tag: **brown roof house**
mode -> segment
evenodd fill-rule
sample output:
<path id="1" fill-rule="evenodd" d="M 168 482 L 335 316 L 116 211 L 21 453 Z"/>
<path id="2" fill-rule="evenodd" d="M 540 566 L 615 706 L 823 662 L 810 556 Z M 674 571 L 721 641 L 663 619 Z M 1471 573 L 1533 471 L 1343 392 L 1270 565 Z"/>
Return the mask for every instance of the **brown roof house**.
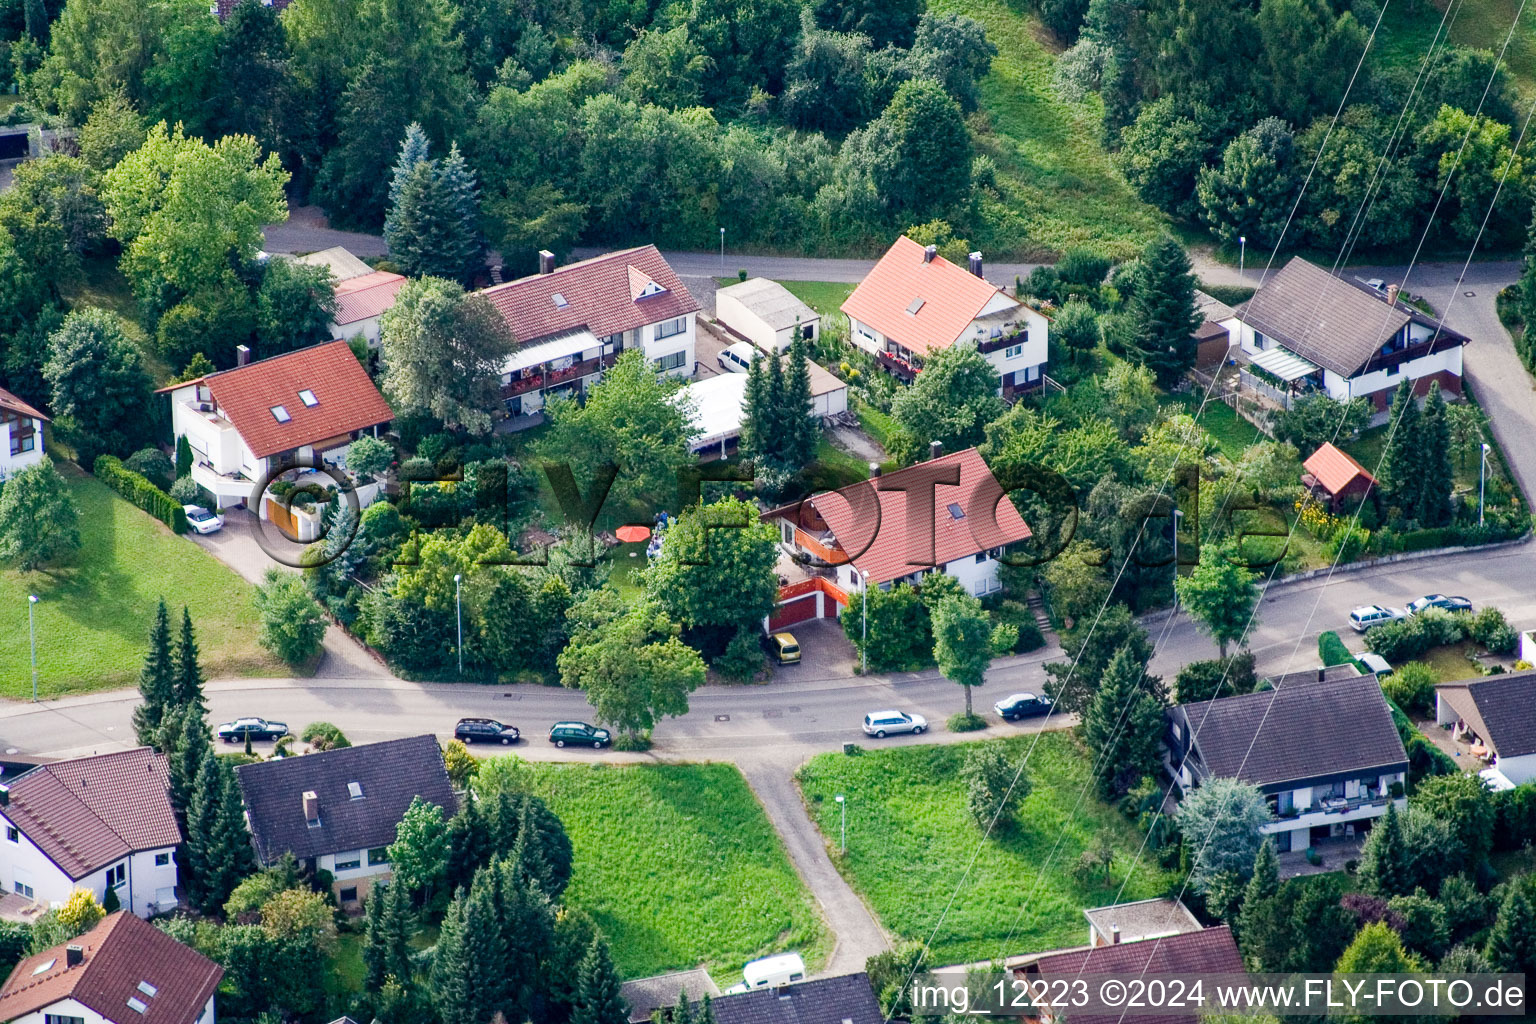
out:
<path id="1" fill-rule="evenodd" d="M 1412 380 L 1415 394 L 1423 395 L 1436 380 L 1448 397 L 1461 394 L 1462 348 L 1469 340 L 1400 298 L 1398 286 L 1352 280 L 1331 273 L 1296 256 L 1269 278 L 1239 312 L 1238 335 L 1247 362 L 1263 370 L 1269 381 L 1250 376 L 1246 383 L 1288 403 L 1294 397 L 1320 391 L 1339 401 L 1367 398 L 1383 422 L 1393 393 L 1403 380 Z M 1276 378 L 1284 384 L 1283 390 L 1271 383 Z"/>
<path id="2" fill-rule="evenodd" d="M 69 942 L 20 960 L 0 990 L 0 1020 L 22 1024 L 215 1024 L 215 993 L 224 971 L 217 963 L 171 938 L 167 933 L 123 911 L 106 916 L 94 928 Z"/>
<path id="3" fill-rule="evenodd" d="M 901 235 L 840 308 L 849 317 L 849 340 L 875 357 L 880 365 L 903 381 L 911 381 L 922 370 L 923 360 L 934 352 L 961 344 L 974 345 L 998 371 L 1000 392 L 1009 396 L 1042 386 L 1047 361 L 1049 320 L 1036 310 L 984 280 L 981 253 L 970 253 L 968 269 L 960 267 L 939 256 L 934 246 L 924 246 Z"/>
<path id="4" fill-rule="evenodd" d="M 13 473 L 42 461 L 44 457 L 43 425 L 50 418 L 4 389 L 0 389 L 0 481 Z"/>
<path id="5" fill-rule="evenodd" d="M 1493 789 L 1503 790 L 1536 780 L 1536 669 L 1439 684 L 1436 688 L 1436 722 L 1453 728 L 1453 737 L 1470 745 L 1470 753 L 1488 764 L 1480 774 Z"/>
<path id="6" fill-rule="evenodd" d="M 166 758 L 147 747 L 41 765 L 0 786 L 0 884 L 4 885 L 7 901 L 21 900 L 44 907 L 62 905 L 75 889 L 88 889 L 101 901 L 111 887 L 123 908 L 145 917 L 175 908 L 178 879 L 175 852 L 182 839 L 169 801 Z"/>
<path id="7" fill-rule="evenodd" d="M 1373 475 L 1351 456 L 1331 443 L 1326 442 L 1304 461 L 1303 466 L 1305 471 L 1301 478 L 1302 484 L 1315 494 L 1326 497 L 1335 512 L 1346 503 L 1357 502 L 1365 497 L 1377 482 Z"/>
<path id="8" fill-rule="evenodd" d="M 397 826 L 415 797 L 440 806 L 450 817 L 458 807 L 437 740 L 429 734 L 239 766 L 236 770 L 256 853 L 262 865 L 271 865 L 290 852 L 304 865 L 333 873 L 336 899 L 343 904 L 362 902 L 374 881 L 389 878 L 388 846 L 395 840 Z"/>
<path id="9" fill-rule="evenodd" d="M 344 469 L 347 449 L 360 434 L 376 430 L 393 419 L 393 412 L 345 341 L 335 340 L 249 363 L 242 345 L 237 367 L 160 389 L 171 396 L 173 435 L 186 438 L 193 452 L 192 478 L 226 508 L 250 502 L 259 479 L 286 466 L 324 464 Z M 268 493 L 258 514 L 277 523 L 303 542 L 317 535 L 318 519 L 309 524 L 302 513 L 278 502 Z M 330 476 L 320 475 L 315 481 L 322 486 L 335 486 Z M 375 495 L 359 490 L 363 505 Z"/>
<path id="10" fill-rule="evenodd" d="M 549 396 L 582 394 L 625 350 L 639 349 L 658 372 L 687 377 L 694 372 L 696 328 L 695 315 L 701 307 L 654 245 L 646 245 L 556 267 L 554 254 L 541 250 L 537 274 L 488 288 L 481 292 L 497 308 L 520 345 L 502 367 L 504 402 L 512 416 L 540 412 Z"/>
<path id="11" fill-rule="evenodd" d="M 386 271 L 371 271 L 366 274 L 340 281 L 334 287 L 336 314 L 330 326 L 332 337 L 346 339 L 362 336 L 371 348 L 378 348 L 380 343 L 382 315 L 394 305 L 398 293 L 406 282 L 406 278 L 399 274 Z"/>

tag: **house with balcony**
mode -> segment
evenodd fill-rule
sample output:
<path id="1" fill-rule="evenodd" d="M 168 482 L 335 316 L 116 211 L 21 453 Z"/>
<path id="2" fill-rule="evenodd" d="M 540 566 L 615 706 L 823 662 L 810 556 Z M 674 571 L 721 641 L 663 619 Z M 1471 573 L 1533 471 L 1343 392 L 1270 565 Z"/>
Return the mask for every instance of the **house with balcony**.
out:
<path id="1" fill-rule="evenodd" d="M 997 567 L 1007 547 L 1030 538 L 1030 530 L 976 449 L 972 448 L 944 456 L 935 451 L 929 461 L 886 474 L 872 463 L 870 479 L 837 490 L 818 493 L 798 503 L 766 511 L 760 517 L 779 531 L 781 544 L 779 601 L 768 625 L 772 630 L 812 618 L 840 616 L 851 595 L 867 585 L 886 590 L 898 583 L 918 584 L 931 573 L 942 573 L 958 580 L 968 593 L 980 596 L 1002 589 Z"/>
<path id="2" fill-rule="evenodd" d="M 1176 706 L 1167 711 L 1165 766 L 1180 794 L 1188 794 L 1210 778 L 1236 778 L 1256 786 L 1266 797 L 1274 818 L 1259 830 L 1273 839 L 1278 852 L 1300 851 L 1330 839 L 1353 839 L 1363 834 L 1392 801 L 1403 811 L 1408 756 L 1375 676 L 1320 670 L 1306 678 L 1282 677 L 1271 690 Z"/>
<path id="3" fill-rule="evenodd" d="M 29 910 L 61 906 L 77 888 L 90 890 L 100 903 L 111 888 L 124 909 L 142 917 L 170 911 L 177 906 L 178 870 L 175 853 L 182 839 L 169 798 L 166 756 L 144 748 L 54 762 L 31 769 L 0 788 L 0 884 L 4 884 L 7 916 L 30 918 Z"/>
<path id="4" fill-rule="evenodd" d="M 559 267 L 552 253 L 540 251 L 538 274 L 488 288 L 481 292 L 500 313 L 520 345 L 502 366 L 503 396 L 508 412 L 514 416 L 540 413 L 550 396 L 578 396 L 598 380 L 624 350 L 639 349 L 658 372 L 685 378 L 694 372 L 697 302 L 653 244 L 615 252 Z"/>
<path id="5" fill-rule="evenodd" d="M 108 915 L 81 936 L 21 959 L 0 988 L 0 1020 L 22 1024 L 216 1024 L 216 992 L 225 971 L 209 958 L 172 938 L 168 933 L 124 911 Z"/>
<path id="6" fill-rule="evenodd" d="M 43 460 L 44 456 L 43 425 L 50 418 L 9 392 L 0 388 L 0 480 Z"/>
<path id="7" fill-rule="evenodd" d="M 331 872 L 335 899 L 344 906 L 363 903 L 372 884 L 389 879 L 388 846 L 395 841 L 397 825 L 416 797 L 441 807 L 450 818 L 458 807 L 436 738 L 428 734 L 399 739 L 238 766 L 236 772 L 257 857 L 263 866 L 271 866 L 290 853 L 306 868 Z"/>
<path id="8" fill-rule="evenodd" d="M 1503 790 L 1536 780 L 1536 671 L 1527 670 L 1440 684 L 1436 686 L 1436 723 L 1450 728 L 1453 741 L 1466 745 L 1469 756 L 1483 762 L 1482 777 L 1492 789 Z"/>
<path id="9" fill-rule="evenodd" d="M 1044 314 L 984 280 L 981 253 L 971 253 L 968 268 L 961 268 L 938 255 L 935 246 L 924 246 L 901 235 L 840 308 L 849 319 L 849 341 L 874 356 L 881 367 L 908 384 L 920 373 L 925 359 L 934 352 L 958 345 L 973 345 L 999 372 L 999 392 L 1007 398 L 1043 386 L 1047 361 L 1049 321 Z"/>
<path id="10" fill-rule="evenodd" d="M 244 506 L 251 499 L 258 480 L 287 466 L 325 464 L 343 470 L 349 444 L 364 432 L 376 433 L 394 417 L 391 409 L 346 342 L 339 339 L 250 363 L 242 345 L 237 367 L 160 389 L 171 398 L 173 435 L 186 438 L 195 458 L 190 475 L 224 507 Z M 292 511 L 268 493 L 257 512 L 303 539 Z M 330 477 L 319 477 L 319 484 L 332 485 Z"/>
<path id="11" fill-rule="evenodd" d="M 1342 402 L 1361 397 L 1370 401 L 1378 422 L 1385 422 L 1392 394 L 1404 379 L 1412 382 L 1415 395 L 1425 395 L 1434 381 L 1449 398 L 1461 395 L 1462 349 L 1470 340 L 1404 300 L 1397 285 L 1374 286 L 1333 274 L 1297 256 L 1268 279 L 1238 313 L 1239 345 L 1247 366 L 1240 376 L 1245 387 L 1287 408 L 1297 397 L 1320 392 Z"/>

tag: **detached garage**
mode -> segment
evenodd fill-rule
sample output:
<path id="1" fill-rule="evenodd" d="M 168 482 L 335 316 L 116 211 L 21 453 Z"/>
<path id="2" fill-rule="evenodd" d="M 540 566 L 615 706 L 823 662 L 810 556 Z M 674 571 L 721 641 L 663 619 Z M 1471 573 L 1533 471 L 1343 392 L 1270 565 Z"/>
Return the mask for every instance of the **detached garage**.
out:
<path id="1" fill-rule="evenodd" d="M 815 341 L 819 334 L 819 314 L 777 282 L 762 278 L 753 278 L 716 291 L 716 318 L 730 330 L 766 352 L 785 352 L 793 341 L 797 329 L 807 341 Z"/>

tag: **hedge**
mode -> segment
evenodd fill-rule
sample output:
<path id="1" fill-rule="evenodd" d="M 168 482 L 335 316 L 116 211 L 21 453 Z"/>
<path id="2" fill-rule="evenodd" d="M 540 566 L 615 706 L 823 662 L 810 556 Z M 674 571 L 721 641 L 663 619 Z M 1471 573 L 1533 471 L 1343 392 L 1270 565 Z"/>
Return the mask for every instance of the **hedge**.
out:
<path id="1" fill-rule="evenodd" d="M 1325 631 L 1319 635 L 1318 643 L 1320 655 L 1324 665 L 1330 667 L 1351 662 L 1353 658 L 1352 654 L 1337 634 L 1332 631 Z"/>
<path id="2" fill-rule="evenodd" d="M 137 507 L 165 523 L 177 534 L 186 533 L 190 528 L 183 507 L 145 477 L 126 468 L 120 459 L 110 455 L 101 455 L 93 463 L 93 472 L 96 477 Z"/>

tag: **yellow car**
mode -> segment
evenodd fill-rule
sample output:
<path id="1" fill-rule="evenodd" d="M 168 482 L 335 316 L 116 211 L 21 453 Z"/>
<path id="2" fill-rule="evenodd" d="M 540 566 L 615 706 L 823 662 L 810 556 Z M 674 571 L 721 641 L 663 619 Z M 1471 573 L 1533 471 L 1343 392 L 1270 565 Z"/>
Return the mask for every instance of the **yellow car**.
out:
<path id="1" fill-rule="evenodd" d="M 786 632 L 773 633 L 770 639 L 770 651 L 780 665 L 798 663 L 801 658 L 800 648 L 796 639 L 792 633 Z"/>

